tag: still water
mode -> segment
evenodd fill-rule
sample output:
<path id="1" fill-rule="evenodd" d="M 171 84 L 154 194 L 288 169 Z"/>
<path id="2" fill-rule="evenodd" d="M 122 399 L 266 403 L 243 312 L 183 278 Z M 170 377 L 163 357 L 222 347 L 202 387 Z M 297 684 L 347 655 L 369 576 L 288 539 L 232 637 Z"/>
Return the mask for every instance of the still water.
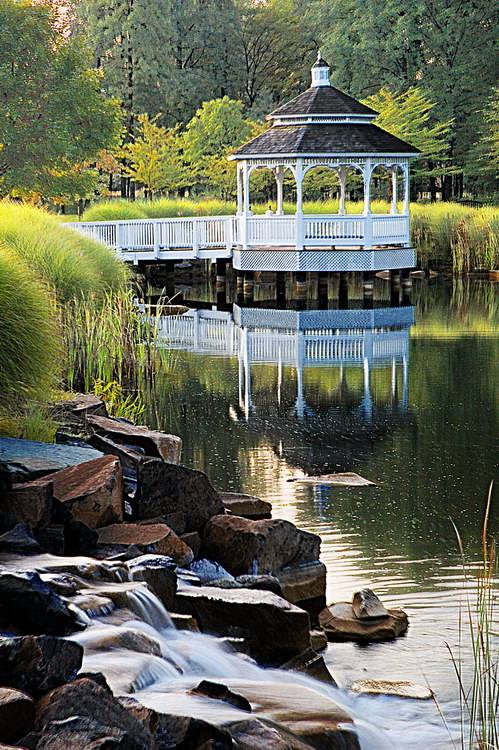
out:
<path id="1" fill-rule="evenodd" d="M 496 288 L 489 281 L 416 281 L 410 304 L 393 308 L 386 300 L 386 282 L 377 279 L 373 310 L 363 310 L 360 301 L 350 299 L 349 310 L 320 309 L 313 299 L 276 305 L 270 288 L 257 289 L 250 304 L 212 305 L 165 324 L 165 339 L 172 350 L 171 363 L 155 398 L 148 406 L 145 420 L 182 436 L 184 464 L 206 471 L 217 488 L 253 494 L 273 502 L 273 514 L 322 536 L 321 556 L 328 569 L 328 602 L 350 600 L 354 591 L 369 585 L 387 605 L 405 608 L 411 621 L 407 636 L 392 643 L 361 647 L 350 644 L 330 644 L 326 659 L 340 686 L 348 688 L 354 680 L 367 678 L 408 679 L 431 686 L 451 728 L 459 713 L 457 684 L 448 648 L 459 651 L 459 610 L 475 583 L 464 577 L 453 522 L 459 531 L 472 568 L 478 564 L 482 517 L 488 488 L 496 473 L 499 411 L 497 369 L 499 349 Z M 379 720 L 399 736 L 407 729 L 412 739 L 409 747 L 436 748 L 453 747 L 435 703 L 371 698 L 379 703 Z M 375 487 L 343 488 L 299 482 L 300 476 L 352 470 L 377 483 Z M 210 302 L 209 289 L 184 290 L 185 296 Z M 498 532 L 497 500 L 491 519 L 491 532 Z"/>

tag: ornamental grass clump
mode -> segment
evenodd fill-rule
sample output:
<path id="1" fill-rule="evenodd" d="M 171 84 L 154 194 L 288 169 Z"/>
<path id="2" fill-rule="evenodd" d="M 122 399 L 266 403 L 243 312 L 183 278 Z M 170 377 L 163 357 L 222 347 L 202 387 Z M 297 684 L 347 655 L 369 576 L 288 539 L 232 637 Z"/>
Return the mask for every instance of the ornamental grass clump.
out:
<path id="1" fill-rule="evenodd" d="M 53 289 L 59 301 L 63 302 L 77 295 L 102 294 L 107 288 L 118 288 L 123 285 L 127 277 L 126 267 L 116 258 L 114 253 L 100 243 L 91 240 L 64 226 L 53 216 L 42 210 L 27 205 L 8 202 L 0 202 L 0 241 L 14 253 L 27 268 Z"/>
<path id="2" fill-rule="evenodd" d="M 102 201 L 93 205 L 84 212 L 82 219 L 89 222 L 100 221 L 127 220 L 143 219 L 148 218 L 140 202 L 130 202 L 126 200 L 115 199 L 115 200 Z"/>
<path id="3" fill-rule="evenodd" d="M 62 351 L 57 320 L 57 304 L 51 291 L 19 258 L 13 250 L 0 242 L 0 412 L 19 405 L 28 399 L 45 399 L 57 382 Z"/>

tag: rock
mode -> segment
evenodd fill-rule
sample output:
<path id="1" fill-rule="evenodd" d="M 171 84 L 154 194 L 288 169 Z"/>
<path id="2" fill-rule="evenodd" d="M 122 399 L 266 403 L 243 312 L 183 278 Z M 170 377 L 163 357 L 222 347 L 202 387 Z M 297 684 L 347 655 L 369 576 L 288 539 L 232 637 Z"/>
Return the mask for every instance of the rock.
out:
<path id="1" fill-rule="evenodd" d="M 168 556 L 172 558 L 180 565 L 189 564 L 193 559 L 193 552 L 166 524 L 153 524 L 143 525 L 130 523 L 108 525 L 99 529 L 99 545 L 122 545 L 129 546 L 136 545 L 144 552 Z"/>
<path id="2" fill-rule="evenodd" d="M 199 626 L 195 618 L 188 614 L 182 614 L 173 612 L 169 612 L 170 616 L 174 625 L 177 630 L 187 630 L 193 632 L 200 632 Z"/>
<path id="3" fill-rule="evenodd" d="M 145 454 L 152 457 L 159 458 L 168 463 L 178 464 L 180 460 L 182 443 L 181 439 L 177 436 L 151 430 L 147 426 L 135 425 L 119 420 L 96 416 L 88 416 L 88 422 L 97 433 L 109 437 L 115 442 L 131 446 L 136 446 L 144 450 Z"/>
<path id="4" fill-rule="evenodd" d="M 121 466 L 119 460 L 113 456 L 102 456 L 102 457 L 67 468 L 45 477 L 42 482 L 49 480 L 53 483 L 53 494 L 57 501 L 63 504 L 65 510 L 69 510 L 73 519 L 83 522 L 90 528 L 95 528 L 123 520 L 123 480 Z"/>
<path id="5" fill-rule="evenodd" d="M 282 665 L 282 669 L 303 673 L 313 678 L 337 687 L 336 682 L 332 676 L 325 662 L 324 658 L 310 647 L 300 654 L 294 657 Z"/>
<path id="6" fill-rule="evenodd" d="M 0 528 L 10 529 L 20 523 L 25 524 L 33 529 L 44 527 L 51 522 L 53 495 L 51 482 L 47 481 L 44 485 L 39 485 L 31 483 L 18 485 L 14 484 L 11 489 L 0 494 Z"/>
<path id="7" fill-rule="evenodd" d="M 69 609 L 68 604 L 45 583 L 37 572 L 0 572 L 0 627 L 7 628 L 13 625 L 18 632 L 36 634 L 46 633 L 52 635 L 65 635 L 83 628 L 75 613 Z"/>
<path id="8" fill-rule="evenodd" d="M 175 600 L 175 610 L 181 613 L 193 615 L 203 632 L 225 635 L 242 636 L 247 640 L 253 653 L 267 663 L 279 664 L 304 650 L 309 646 L 309 632 L 310 626 L 308 614 L 268 591 L 253 591 L 246 589 L 225 590 L 208 587 L 194 587 L 177 592 Z"/>
<path id="9" fill-rule="evenodd" d="M 364 643 L 390 640 L 402 635 L 407 631 L 408 623 L 407 615 L 400 609 L 388 609 L 388 617 L 375 620 L 362 620 L 357 618 L 350 603 L 345 602 L 327 606 L 319 615 L 319 624 L 323 627 L 329 641 L 351 641 Z"/>
<path id="10" fill-rule="evenodd" d="M 65 545 L 64 525 L 62 524 L 51 524 L 37 532 L 37 538 L 44 550 L 45 551 L 57 556 L 64 555 Z"/>
<path id="11" fill-rule="evenodd" d="M 109 614 L 114 610 L 115 606 L 112 600 L 108 597 L 102 596 L 98 594 L 86 593 L 81 593 L 72 598 L 72 604 L 73 604 L 84 612 L 91 619 Z"/>
<path id="12" fill-rule="evenodd" d="M 283 597 L 281 585 L 277 577 L 269 575 L 243 575 L 237 577 L 236 580 L 242 587 L 250 589 L 265 590 L 270 591 L 279 596 Z"/>
<path id="13" fill-rule="evenodd" d="M 324 475 L 310 476 L 296 477 L 286 480 L 292 482 L 319 484 L 324 484 L 348 486 L 370 486 L 375 485 L 375 483 L 362 477 L 354 472 L 347 472 L 343 473 L 336 473 Z"/>
<path id="14" fill-rule="evenodd" d="M 389 613 L 375 593 L 370 589 L 366 588 L 354 594 L 353 599 L 352 606 L 355 617 L 367 620 L 388 617 Z"/>
<path id="15" fill-rule="evenodd" d="M 423 700 L 427 700 L 433 698 L 433 693 L 427 686 L 419 685 L 413 682 L 404 680 L 397 681 L 368 679 L 354 682 L 351 687 L 352 691 L 360 694 L 379 695 L 384 695 Z"/>
<path id="16" fill-rule="evenodd" d="M 360 750 L 360 746 L 351 716 L 330 697 L 302 684 L 293 684 L 286 681 L 278 682 L 248 682 L 244 683 L 233 680 L 230 687 L 244 696 L 252 704 L 254 717 L 263 719 L 277 729 L 280 735 L 288 738 L 285 733 L 289 733 L 302 742 L 305 746 L 323 750 Z M 289 743 L 285 748 L 303 747 Z"/>
<path id="17" fill-rule="evenodd" d="M 33 695 L 39 695 L 75 677 L 82 664 L 83 649 L 79 644 L 65 639 L 48 636 L 27 636 L 8 638 L 0 638 L 0 684 L 27 692 Z"/>
<path id="18" fill-rule="evenodd" d="M 233 744 L 230 734 L 223 729 L 207 722 L 193 717 L 161 713 L 140 704 L 138 700 L 127 696 L 119 699 L 122 706 L 146 728 L 153 736 L 155 741 L 154 750 L 233 750 Z"/>
<path id="19" fill-rule="evenodd" d="M 223 505 L 218 494 L 214 489 L 206 475 L 202 472 L 158 460 L 151 459 L 142 463 L 138 472 L 138 482 L 137 495 L 134 502 L 136 518 L 143 519 L 173 513 L 181 512 L 185 514 L 186 524 L 185 532 L 199 531 L 210 518 L 224 511 Z"/>
<path id="20" fill-rule="evenodd" d="M 219 515 L 211 519 L 205 527 L 202 551 L 207 557 L 220 563 L 234 576 L 251 573 L 275 574 L 285 566 L 310 562 L 318 560 L 320 548 L 320 537 L 301 530 L 288 521 L 278 519 L 272 520 L 252 521 L 235 516 L 223 516 Z"/>
<path id="21" fill-rule="evenodd" d="M 180 535 L 180 537 L 184 543 L 191 548 L 195 558 L 199 554 L 201 546 L 201 538 L 198 532 L 191 532 Z"/>
<path id="22" fill-rule="evenodd" d="M 321 651 L 327 648 L 327 637 L 324 630 L 321 628 L 315 628 L 310 631 L 310 640 L 312 649 L 317 652 Z"/>
<path id="23" fill-rule="evenodd" d="M 298 604 L 312 614 L 317 615 L 326 605 L 325 595 L 327 570 L 323 562 L 318 561 L 308 564 L 283 568 L 277 575 L 282 589 L 282 596 L 294 604 Z"/>
<path id="24" fill-rule="evenodd" d="M 303 742 L 296 737 L 286 732 L 281 728 L 278 729 L 274 726 L 268 726 L 258 719 L 253 718 L 245 721 L 232 722 L 225 725 L 226 730 L 229 731 L 237 746 L 238 750 L 310 750 L 311 745 Z"/>
<path id="25" fill-rule="evenodd" d="M 37 554 L 43 552 L 43 548 L 34 537 L 30 528 L 23 523 L 19 523 L 14 527 L 0 536 L 0 554 L 23 555 Z"/>
<path id="26" fill-rule="evenodd" d="M 161 646 L 154 638 L 137 630 L 127 629 L 125 625 L 118 628 L 108 629 L 109 628 L 102 629 L 101 635 L 99 639 L 92 638 L 92 650 L 99 650 L 106 651 L 114 649 L 125 649 L 140 653 L 148 654 L 156 656 L 161 656 Z"/>
<path id="27" fill-rule="evenodd" d="M 200 559 L 192 562 L 189 569 L 194 573 L 202 584 L 206 584 L 210 582 L 225 580 L 233 581 L 234 577 L 220 564 L 206 559 Z"/>
<path id="28" fill-rule="evenodd" d="M 236 707 L 241 710 L 251 712 L 252 708 L 248 700 L 239 694 L 229 689 L 226 685 L 208 680 L 202 680 L 197 686 L 189 691 L 192 694 L 201 695 L 216 700 L 222 701 Z"/>
<path id="29" fill-rule="evenodd" d="M 4 741 L 7 742 L 18 740 L 29 732 L 33 728 L 35 717 L 35 704 L 31 697 L 25 693 L 12 688 L 0 687 L 0 742 Z"/>
<path id="30" fill-rule="evenodd" d="M 40 573 L 41 579 L 50 586 L 50 588 L 58 594 L 64 597 L 70 597 L 76 594 L 79 584 L 71 575 L 47 573 Z"/>
<path id="31" fill-rule="evenodd" d="M 11 438 L 0 438 L 0 472 L 3 477 L 8 477 L 9 487 L 16 483 L 27 482 L 74 465 L 98 458 L 102 456 L 100 452 L 90 448 L 84 448 L 65 445 L 51 444 Z"/>
<path id="32" fill-rule="evenodd" d="M 219 495 L 226 510 L 230 511 L 234 515 L 253 520 L 258 520 L 271 518 L 272 510 L 272 504 L 253 496 L 244 494 L 227 492 L 219 492 Z"/>
<path id="33" fill-rule="evenodd" d="M 73 399 L 61 403 L 55 406 L 70 411 L 79 418 L 85 418 L 90 415 L 95 415 L 105 417 L 107 417 L 107 409 L 105 404 L 100 398 L 93 394 L 77 394 Z"/>
<path id="34" fill-rule="evenodd" d="M 110 690 L 87 678 L 81 678 L 53 690 L 44 696 L 37 704 L 36 726 L 41 735 L 36 750 L 105 750 L 152 750 L 153 742 L 151 734 L 146 727 L 115 699 Z"/>
<path id="35" fill-rule="evenodd" d="M 94 434 L 87 440 L 92 446 L 104 454 L 116 456 L 120 460 L 123 470 L 129 470 L 136 475 L 138 468 L 142 461 L 146 460 L 145 454 L 139 450 L 135 450 L 128 446 L 120 444 L 103 435 Z"/>
<path id="36" fill-rule="evenodd" d="M 76 520 L 72 520 L 64 525 L 64 555 L 77 556 L 86 554 L 97 546 L 98 540 L 98 533 L 93 529 L 89 528 L 86 524 L 81 521 Z"/>
<path id="37" fill-rule="evenodd" d="M 151 589 L 161 601 L 167 610 L 172 609 L 177 588 L 177 577 L 174 569 L 176 564 L 171 559 L 157 555 L 144 555 L 129 562 L 127 566 L 134 581 L 144 581 Z"/>

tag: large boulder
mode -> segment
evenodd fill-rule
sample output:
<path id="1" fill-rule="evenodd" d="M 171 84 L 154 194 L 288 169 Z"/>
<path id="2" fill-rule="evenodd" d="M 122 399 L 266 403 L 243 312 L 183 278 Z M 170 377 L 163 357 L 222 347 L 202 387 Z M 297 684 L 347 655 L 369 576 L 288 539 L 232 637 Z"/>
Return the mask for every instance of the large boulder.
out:
<path id="1" fill-rule="evenodd" d="M 282 590 L 282 594 L 287 600 L 304 608 L 315 616 L 326 606 L 326 582 L 327 570 L 325 565 L 319 561 L 311 563 L 287 567 L 277 573 Z"/>
<path id="2" fill-rule="evenodd" d="M 142 463 L 139 468 L 137 493 L 134 503 L 134 511 L 137 518 L 144 519 L 180 512 L 185 514 L 187 532 L 200 530 L 210 518 L 224 511 L 223 503 L 205 473 L 182 466 L 152 459 Z"/>
<path id="3" fill-rule="evenodd" d="M 166 462 L 176 464 L 180 461 L 182 442 L 178 436 L 152 430 L 145 426 L 135 425 L 122 420 L 90 415 L 87 420 L 96 433 L 109 437 L 115 442 L 142 449 L 147 456 L 159 458 Z"/>
<path id="4" fill-rule="evenodd" d="M 356 617 L 351 603 L 342 602 L 327 606 L 319 615 L 319 623 L 324 630 L 329 641 L 343 642 L 348 641 L 363 643 L 391 640 L 404 634 L 408 627 L 408 617 L 401 609 L 389 609 L 386 617 L 375 619 L 360 619 Z"/>
<path id="5" fill-rule="evenodd" d="M 68 467 L 101 457 L 102 453 L 91 448 L 66 445 L 51 444 L 14 438 L 0 438 L 0 474 L 4 485 L 12 486 L 13 484 L 27 482 Z"/>
<path id="6" fill-rule="evenodd" d="M 168 556 L 180 565 L 189 564 L 193 559 L 193 551 L 165 524 L 145 524 L 123 523 L 103 527 L 98 530 L 99 536 L 98 545 L 116 545 L 124 547 L 136 546 L 145 553 L 149 553 Z"/>
<path id="7" fill-rule="evenodd" d="M 119 459 L 113 456 L 103 456 L 99 458 L 70 467 L 44 477 L 39 483 L 50 481 L 53 487 L 53 494 L 56 500 L 63 505 L 64 511 L 69 511 L 72 518 L 86 524 L 90 528 L 95 528 L 123 520 L 123 480 L 121 466 Z"/>
<path id="8" fill-rule="evenodd" d="M 35 538 L 30 527 L 23 523 L 19 523 L 15 527 L 0 535 L 0 555 L 25 555 L 36 554 L 42 552 L 43 548 Z"/>
<path id="9" fill-rule="evenodd" d="M 15 741 L 19 739 L 29 732 L 33 728 L 35 716 L 35 705 L 33 699 L 25 693 L 16 689 L 0 687 L 0 742 L 6 742 Z"/>
<path id="10" fill-rule="evenodd" d="M 272 504 L 257 497 L 245 494 L 228 492 L 219 492 L 220 497 L 226 510 L 235 515 L 254 520 L 258 520 L 271 518 L 272 512 Z"/>
<path id="11" fill-rule="evenodd" d="M 50 636 L 27 636 L 8 638 L 0 638 L 0 684 L 20 690 L 26 691 L 33 695 L 39 695 L 74 678 L 81 667 L 83 655 L 83 648 L 77 643 L 61 638 Z"/>
<path id="12" fill-rule="evenodd" d="M 5 629 L 12 628 L 21 633 L 36 634 L 65 635 L 81 629 L 85 626 L 80 621 L 76 613 L 69 608 L 67 603 L 45 583 L 37 572 L 30 571 L 26 572 L 0 572 L 0 627 Z"/>
<path id="13" fill-rule="evenodd" d="M 225 516 L 219 515 L 211 519 L 206 525 L 203 538 L 203 552 L 208 558 L 218 561 L 231 573 L 236 576 L 246 574 L 276 574 L 286 566 L 318 561 L 321 541 L 319 536 L 301 530 L 289 522 L 281 519 L 253 521 L 235 516 Z"/>
<path id="14" fill-rule="evenodd" d="M 14 484 L 10 490 L 0 493 L 0 528 L 10 529 L 19 523 L 23 523 L 33 529 L 44 527 L 50 523 L 52 513 L 53 495 L 52 483 L 50 481 L 43 484 L 30 483 L 18 485 Z"/>
<path id="15" fill-rule="evenodd" d="M 308 614 L 273 593 L 266 591 L 243 589 L 224 589 L 202 586 L 178 591 L 175 600 L 175 610 L 180 613 L 193 615 L 203 632 L 225 635 L 243 636 L 247 640 L 253 654 L 266 663 L 280 664 L 309 647 L 310 639 L 309 635 L 310 623 Z"/>
<path id="16" fill-rule="evenodd" d="M 143 724 L 121 705 L 108 688 L 86 676 L 48 692 L 37 704 L 36 727 L 40 735 L 37 745 L 37 750 L 100 750 L 150 750 L 154 747 L 151 733 Z"/>

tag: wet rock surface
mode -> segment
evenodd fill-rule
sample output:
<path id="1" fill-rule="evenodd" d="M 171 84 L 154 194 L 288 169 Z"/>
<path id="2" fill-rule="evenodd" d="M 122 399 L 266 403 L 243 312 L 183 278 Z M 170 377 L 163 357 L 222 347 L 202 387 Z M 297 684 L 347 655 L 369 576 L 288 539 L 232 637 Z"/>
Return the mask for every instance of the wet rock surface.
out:
<path id="1" fill-rule="evenodd" d="M 316 561 L 319 557 L 320 545 L 320 537 L 301 530 L 288 521 L 275 519 L 271 520 L 253 521 L 235 516 L 226 516 L 218 515 L 209 521 L 204 530 L 202 551 L 209 558 L 219 562 L 234 576 L 253 573 L 266 574 L 275 574 L 286 566 L 295 565 Z"/>
<path id="2" fill-rule="evenodd" d="M 96 415 L 88 415 L 88 422 L 95 432 L 110 438 L 115 442 L 142 449 L 147 456 L 159 458 L 166 462 L 175 464 L 180 462 L 182 442 L 178 436 L 152 430 L 145 426 L 132 424 L 122 420 L 108 418 Z"/>
<path id="3" fill-rule="evenodd" d="M 3 478 L 4 483 L 9 485 L 26 482 L 71 466 L 102 457 L 101 453 L 89 447 L 84 448 L 66 445 L 50 444 L 26 440 L 10 438 L 0 438 L 0 474 Z"/>
<path id="4" fill-rule="evenodd" d="M 27 692 L 31 695 L 37 695 L 58 686 L 75 677 L 82 664 L 83 650 L 81 646 L 71 641 L 50 636 L 36 636 L 29 635 L 20 637 L 0 638 L 0 684 Z"/>
<path id="5" fill-rule="evenodd" d="M 138 581 L 144 581 L 156 595 L 167 609 L 172 609 L 177 588 L 177 576 L 175 570 L 175 562 L 170 558 L 164 557 L 157 555 L 144 555 L 129 562 L 127 566 L 133 580 Z"/>
<path id="6" fill-rule="evenodd" d="M 229 689 L 226 685 L 207 680 L 203 680 L 194 688 L 192 688 L 190 692 L 195 695 L 200 695 L 227 703 L 241 710 L 251 712 L 252 709 L 249 701 L 241 695 Z"/>
<path id="7" fill-rule="evenodd" d="M 234 515 L 243 517 L 252 520 L 258 520 L 271 518 L 272 512 L 272 504 L 254 496 L 240 493 L 224 492 L 219 492 L 219 494 L 225 509 Z"/>
<path id="8" fill-rule="evenodd" d="M 367 620 L 388 617 L 389 613 L 375 593 L 370 589 L 364 589 L 354 594 L 352 603 L 352 607 L 355 617 Z"/>
<path id="9" fill-rule="evenodd" d="M 173 558 L 178 564 L 185 565 L 192 561 L 193 557 L 192 550 L 165 524 L 131 524 L 123 523 L 103 527 L 98 530 L 99 536 L 98 545 L 121 545 L 125 547 L 135 545 L 144 552 L 155 553 Z"/>
<path id="10" fill-rule="evenodd" d="M 422 700 L 430 700 L 433 696 L 433 692 L 426 685 L 419 685 L 411 681 L 403 680 L 383 680 L 368 679 L 356 681 L 352 684 L 351 688 L 353 692 L 361 694 L 376 695 L 383 695 Z"/>
<path id="11" fill-rule="evenodd" d="M 53 486 L 49 480 L 43 484 L 32 483 L 24 484 L 14 484 L 11 489 L 0 493 L 0 528 L 10 529 L 19 523 L 28 525 L 31 529 L 43 528 L 51 522 L 53 499 Z"/>
<path id="12" fill-rule="evenodd" d="M 363 643 L 391 640 L 404 634 L 408 627 L 408 617 L 401 609 L 389 609 L 387 617 L 375 619 L 360 619 L 355 616 L 352 604 L 345 602 L 328 606 L 319 615 L 319 623 L 324 630 L 329 641 L 353 641 Z"/>
<path id="13" fill-rule="evenodd" d="M 6 742 L 15 741 L 19 739 L 29 732 L 34 727 L 35 713 L 35 704 L 32 698 L 24 692 L 10 688 L 0 687 L 0 742 L 4 741 Z"/>

